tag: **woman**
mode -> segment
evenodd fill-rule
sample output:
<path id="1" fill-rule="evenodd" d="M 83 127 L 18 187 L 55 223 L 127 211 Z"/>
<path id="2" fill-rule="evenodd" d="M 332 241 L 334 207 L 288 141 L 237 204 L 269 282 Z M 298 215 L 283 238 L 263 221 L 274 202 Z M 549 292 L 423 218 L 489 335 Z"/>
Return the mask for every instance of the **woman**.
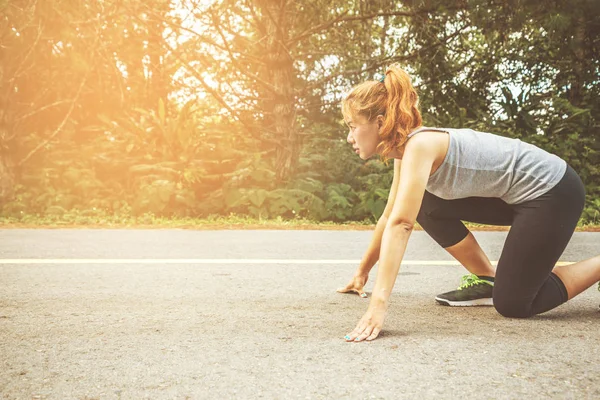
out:
<path id="1" fill-rule="evenodd" d="M 534 146 L 520 141 L 470 129 L 424 128 L 418 106 L 418 97 L 406 72 L 392 65 L 381 81 L 367 81 L 353 88 L 342 103 L 343 115 L 350 129 L 347 140 L 364 161 L 379 153 L 383 159 L 394 158 L 394 177 L 386 208 L 377 225 L 372 242 L 351 282 L 338 292 L 355 292 L 366 298 L 363 290 L 370 270 L 379 258 L 379 268 L 368 309 L 353 331 L 344 338 L 348 341 L 374 340 L 382 328 L 392 289 L 415 221 L 436 241 L 472 273 L 460 290 L 437 296 L 436 301 L 448 305 L 473 305 L 492 304 L 502 316 L 518 318 L 529 317 L 552 309 L 572 298 L 600 280 L 600 256 L 566 266 L 554 267 L 571 237 L 584 205 L 584 186 L 575 171 L 560 158 Z M 496 270 L 461 220 L 479 223 L 511 226 Z"/>

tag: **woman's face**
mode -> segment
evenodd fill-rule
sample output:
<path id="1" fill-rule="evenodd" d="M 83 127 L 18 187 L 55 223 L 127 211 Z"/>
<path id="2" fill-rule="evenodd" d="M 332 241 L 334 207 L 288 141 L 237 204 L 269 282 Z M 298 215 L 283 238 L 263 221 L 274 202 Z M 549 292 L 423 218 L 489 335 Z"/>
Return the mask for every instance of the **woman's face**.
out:
<path id="1" fill-rule="evenodd" d="M 378 116 L 376 120 L 370 122 L 361 116 L 356 116 L 351 119 L 347 119 L 346 122 L 349 128 L 349 132 L 347 138 L 347 142 L 351 144 L 356 153 L 361 159 L 366 160 L 376 154 L 376 148 L 380 141 L 379 134 L 379 128 L 381 127 L 383 120 L 381 116 Z"/>

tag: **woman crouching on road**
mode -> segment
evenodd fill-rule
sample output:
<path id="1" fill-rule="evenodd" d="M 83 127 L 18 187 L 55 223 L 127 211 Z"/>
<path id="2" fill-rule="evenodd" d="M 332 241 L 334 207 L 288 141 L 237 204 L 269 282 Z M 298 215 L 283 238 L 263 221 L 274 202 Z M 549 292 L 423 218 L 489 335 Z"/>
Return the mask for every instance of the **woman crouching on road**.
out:
<path id="1" fill-rule="evenodd" d="M 600 256 L 566 266 L 554 267 L 572 236 L 584 205 L 584 187 L 578 175 L 564 160 L 530 144 L 488 133 L 465 129 L 423 127 L 418 105 L 418 96 L 407 73 L 398 67 L 391 66 L 381 81 L 368 81 L 354 87 L 342 103 L 343 115 L 350 129 L 347 140 L 364 161 L 379 153 L 384 160 L 394 158 L 394 176 L 386 208 L 377 225 L 373 239 L 358 269 L 349 284 L 338 292 L 355 292 L 366 298 L 363 289 L 372 266 L 379 260 L 379 267 L 368 309 L 353 331 L 344 338 L 348 341 L 374 340 L 382 329 L 393 286 L 415 221 L 472 274 L 459 289 L 435 297 L 439 303 L 452 306 L 471 305 L 493 305 L 500 314 L 507 317 L 524 318 L 551 310 L 582 292 L 600 280 Z M 511 226 L 495 270 L 473 236 L 461 221 Z"/>

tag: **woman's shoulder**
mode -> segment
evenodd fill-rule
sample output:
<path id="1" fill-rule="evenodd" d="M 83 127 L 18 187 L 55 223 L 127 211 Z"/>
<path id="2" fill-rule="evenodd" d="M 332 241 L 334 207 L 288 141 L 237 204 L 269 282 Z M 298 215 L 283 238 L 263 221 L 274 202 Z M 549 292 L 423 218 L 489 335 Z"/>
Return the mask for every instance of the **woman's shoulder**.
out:
<path id="1" fill-rule="evenodd" d="M 405 147 L 405 151 L 411 151 L 424 152 L 428 153 L 432 152 L 436 153 L 439 149 L 445 151 L 448 147 L 448 131 L 442 128 L 423 128 L 413 133 L 418 133 L 420 134 L 410 135 Z"/>

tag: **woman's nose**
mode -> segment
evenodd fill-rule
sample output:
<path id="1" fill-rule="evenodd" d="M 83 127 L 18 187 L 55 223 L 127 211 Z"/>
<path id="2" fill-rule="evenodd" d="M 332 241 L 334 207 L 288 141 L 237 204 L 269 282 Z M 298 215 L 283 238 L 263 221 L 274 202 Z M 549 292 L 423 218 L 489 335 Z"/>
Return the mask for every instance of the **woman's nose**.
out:
<path id="1" fill-rule="evenodd" d="M 350 129 L 347 136 L 347 142 L 351 144 L 352 142 L 352 137 Z"/>

